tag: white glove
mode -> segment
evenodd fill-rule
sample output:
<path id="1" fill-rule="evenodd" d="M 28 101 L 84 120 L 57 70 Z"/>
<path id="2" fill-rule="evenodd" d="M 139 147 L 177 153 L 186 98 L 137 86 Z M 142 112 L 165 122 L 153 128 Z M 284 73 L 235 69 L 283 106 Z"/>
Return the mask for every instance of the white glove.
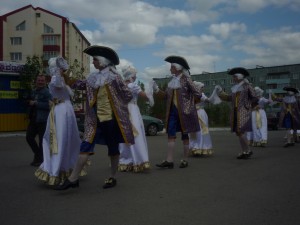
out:
<path id="1" fill-rule="evenodd" d="M 134 87 L 134 83 L 130 83 L 126 86 L 128 86 L 128 88 L 132 89 Z"/>
<path id="2" fill-rule="evenodd" d="M 127 85 L 129 89 L 130 89 L 132 93 L 134 93 L 138 94 L 141 90 L 140 86 L 138 84 L 134 83 L 130 83 Z"/>
<path id="3" fill-rule="evenodd" d="M 217 93 L 220 93 L 222 91 L 222 87 L 220 85 L 216 85 L 214 89 L 215 89 Z"/>
<path id="4" fill-rule="evenodd" d="M 152 85 L 154 93 L 157 93 L 159 90 L 159 88 L 156 82 L 154 81 L 153 80 L 153 85 Z"/>

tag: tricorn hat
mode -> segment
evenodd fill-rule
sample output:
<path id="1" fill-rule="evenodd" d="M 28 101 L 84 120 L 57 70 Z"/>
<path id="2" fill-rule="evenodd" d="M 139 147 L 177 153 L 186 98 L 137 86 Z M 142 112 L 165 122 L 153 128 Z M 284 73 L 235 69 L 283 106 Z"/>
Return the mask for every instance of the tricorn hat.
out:
<path id="1" fill-rule="evenodd" d="M 229 76 L 230 75 L 241 74 L 245 76 L 245 77 L 250 75 L 249 73 L 245 68 L 241 67 L 236 67 L 231 69 L 228 71 Z"/>
<path id="2" fill-rule="evenodd" d="M 112 49 L 108 47 L 104 46 L 93 45 L 86 48 L 83 52 L 91 56 L 101 56 L 106 58 L 110 60 L 114 65 L 118 65 L 119 63 L 119 58 L 116 52 Z"/>
<path id="3" fill-rule="evenodd" d="M 189 70 L 190 68 L 185 58 L 184 58 L 180 56 L 169 56 L 165 58 L 165 61 L 171 63 L 176 63 L 180 65 L 186 69 Z"/>
<path id="4" fill-rule="evenodd" d="M 283 90 L 288 91 L 294 92 L 295 93 L 299 93 L 299 92 L 296 88 L 290 87 L 284 87 Z"/>

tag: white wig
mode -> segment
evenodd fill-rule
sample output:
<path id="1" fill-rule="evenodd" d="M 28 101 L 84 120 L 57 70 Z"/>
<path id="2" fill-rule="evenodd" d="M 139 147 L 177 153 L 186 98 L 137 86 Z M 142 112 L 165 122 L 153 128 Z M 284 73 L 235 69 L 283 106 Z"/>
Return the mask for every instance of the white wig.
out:
<path id="1" fill-rule="evenodd" d="M 239 80 L 243 80 L 245 76 L 243 74 L 237 73 L 233 75 Z"/>
<path id="2" fill-rule="evenodd" d="M 95 58 L 99 61 L 100 65 L 105 67 L 109 65 L 110 63 L 111 65 L 111 61 L 108 59 L 102 56 L 94 56 L 94 58 Z"/>
<path id="3" fill-rule="evenodd" d="M 177 71 L 178 69 L 178 71 L 182 70 L 182 73 L 185 75 L 190 77 L 190 75 L 189 71 L 182 66 L 182 65 L 175 63 L 171 63 L 171 65 L 175 67 Z"/>

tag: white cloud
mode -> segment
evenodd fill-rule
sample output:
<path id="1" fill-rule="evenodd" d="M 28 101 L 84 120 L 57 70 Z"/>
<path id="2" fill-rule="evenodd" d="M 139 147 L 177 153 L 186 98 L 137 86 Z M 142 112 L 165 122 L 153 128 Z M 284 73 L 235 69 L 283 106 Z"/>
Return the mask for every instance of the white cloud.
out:
<path id="1" fill-rule="evenodd" d="M 261 65 L 265 66 L 269 66 L 289 64 L 299 63 L 300 53 L 299 51 L 300 47 L 300 32 L 296 32 L 292 31 L 288 28 L 284 28 L 277 30 L 270 30 L 264 31 L 254 37 L 255 36 L 251 36 L 245 37 L 245 41 L 243 45 L 236 45 L 233 49 L 245 52 L 249 56 L 241 62 L 244 64 L 250 66 Z"/>
<path id="2" fill-rule="evenodd" d="M 240 33 L 241 32 L 245 32 L 247 29 L 245 24 L 241 23 L 236 23 L 236 22 L 234 23 L 226 23 L 214 24 L 210 25 L 209 30 L 212 34 L 220 36 L 224 39 L 228 38 L 231 34 L 235 34 L 236 32 Z"/>
<path id="3" fill-rule="evenodd" d="M 166 56 L 176 54 L 186 57 L 190 65 L 192 73 L 221 71 L 227 68 L 238 65 L 251 66 L 258 64 L 268 65 L 298 63 L 300 57 L 298 52 L 299 46 L 299 25 L 294 22 L 300 17 L 292 10 L 300 10 L 300 0 L 188 0 L 177 4 L 180 0 L 169 0 L 173 3 L 168 7 L 166 3 L 160 7 L 161 1 L 156 1 L 118 0 L 105 0 L 101 1 L 95 0 L 74 0 L 68 1 L 54 0 L 50 1 L 28 0 L 18 1 L 2 0 L 1 14 L 7 13 L 32 3 L 34 7 L 41 7 L 50 11 L 66 17 L 77 26 L 89 41 L 93 44 L 105 45 L 111 47 L 117 51 L 122 51 L 122 57 L 131 59 L 120 59 L 122 65 L 133 64 L 139 71 L 139 78 L 145 80 L 154 77 L 163 77 L 169 74 L 169 64 L 162 61 Z M 260 31 L 261 27 L 267 30 L 269 25 L 274 26 L 274 21 L 268 21 L 267 15 L 261 22 L 261 26 L 255 26 L 249 18 L 249 14 L 255 16 L 255 13 L 269 7 L 275 10 L 284 9 L 284 13 L 291 13 L 293 20 L 284 19 L 286 25 L 292 27 L 283 29 L 278 26 L 275 30 Z M 237 22 L 241 12 L 245 15 Z M 140 57 L 133 57 L 135 51 Z M 125 49 L 135 49 L 129 52 Z M 157 58 L 162 59 L 160 64 Z M 221 22 L 225 20 L 231 22 Z"/>

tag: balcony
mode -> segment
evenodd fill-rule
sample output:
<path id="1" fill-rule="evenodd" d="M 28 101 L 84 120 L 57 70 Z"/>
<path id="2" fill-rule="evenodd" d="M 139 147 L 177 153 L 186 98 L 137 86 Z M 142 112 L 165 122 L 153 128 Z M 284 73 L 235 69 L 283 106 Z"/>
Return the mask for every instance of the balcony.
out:
<path id="1" fill-rule="evenodd" d="M 289 84 L 290 82 L 290 78 L 284 78 L 282 79 L 272 79 L 266 80 L 266 84 Z"/>
<path id="2" fill-rule="evenodd" d="M 60 46 L 58 45 L 43 45 L 43 51 L 46 52 L 60 52 Z"/>

